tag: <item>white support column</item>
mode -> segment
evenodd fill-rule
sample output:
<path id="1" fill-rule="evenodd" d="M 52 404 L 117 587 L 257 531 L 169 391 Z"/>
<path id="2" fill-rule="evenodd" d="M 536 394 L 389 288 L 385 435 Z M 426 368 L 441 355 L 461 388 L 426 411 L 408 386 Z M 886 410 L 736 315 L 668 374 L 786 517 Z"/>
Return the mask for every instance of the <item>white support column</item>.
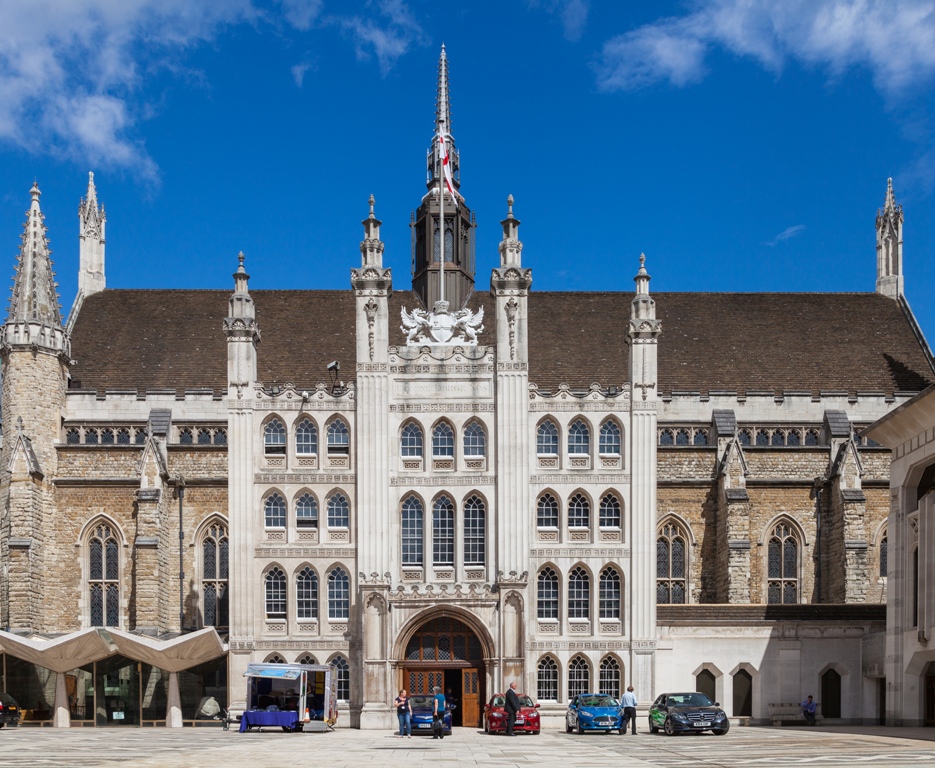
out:
<path id="1" fill-rule="evenodd" d="M 178 672 L 173 671 L 169 673 L 167 697 L 166 727 L 177 728 L 183 727 L 183 723 Z"/>
<path id="2" fill-rule="evenodd" d="M 53 726 L 57 728 L 66 728 L 70 727 L 70 704 L 68 699 L 67 690 L 66 672 L 56 672 L 56 683 L 54 705 L 54 711 Z"/>

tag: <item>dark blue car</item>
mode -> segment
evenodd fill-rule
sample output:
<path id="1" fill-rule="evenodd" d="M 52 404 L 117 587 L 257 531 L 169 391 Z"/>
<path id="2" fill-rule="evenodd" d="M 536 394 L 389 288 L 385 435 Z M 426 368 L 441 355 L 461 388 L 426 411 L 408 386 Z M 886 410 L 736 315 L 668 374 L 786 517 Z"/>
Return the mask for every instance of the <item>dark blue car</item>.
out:
<path id="1" fill-rule="evenodd" d="M 432 695 L 414 695 L 409 698 L 412 713 L 411 722 L 412 734 L 419 734 L 432 735 L 434 700 Z M 452 717 L 450 708 L 446 707 L 443 718 L 443 735 L 452 735 Z"/>

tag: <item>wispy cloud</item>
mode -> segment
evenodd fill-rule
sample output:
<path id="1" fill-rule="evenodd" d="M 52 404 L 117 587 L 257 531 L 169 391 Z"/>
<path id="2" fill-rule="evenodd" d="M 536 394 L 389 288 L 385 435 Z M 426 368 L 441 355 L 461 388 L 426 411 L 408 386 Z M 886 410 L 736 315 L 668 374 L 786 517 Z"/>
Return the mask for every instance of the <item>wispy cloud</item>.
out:
<path id="1" fill-rule="evenodd" d="M 291 67 L 291 73 L 295 83 L 298 88 L 302 88 L 307 71 L 311 68 L 311 64 L 307 62 L 304 62 Z"/>
<path id="2" fill-rule="evenodd" d="M 358 59 L 365 60 L 372 56 L 376 57 L 382 74 L 386 75 L 399 58 L 405 54 L 413 44 L 423 45 L 427 42 L 426 35 L 405 0 L 378 0 L 376 6 L 382 18 L 353 16 L 349 17 L 332 17 L 329 21 L 337 24 L 353 38 Z"/>
<path id="3" fill-rule="evenodd" d="M 799 224 L 788 227 L 770 240 L 763 243 L 763 245 L 770 247 L 775 247 L 780 243 L 795 237 L 803 232 L 807 229 L 806 225 L 800 224 Z"/>
<path id="4" fill-rule="evenodd" d="M 562 25 L 565 38 L 573 43 L 580 40 L 585 28 L 590 8 L 589 0 L 527 0 L 530 8 L 542 8 L 550 14 L 557 17 Z"/>
<path id="5" fill-rule="evenodd" d="M 765 68 L 779 74 L 789 59 L 824 69 L 834 79 L 854 66 L 868 69 L 878 90 L 890 97 L 899 97 L 921 81 L 931 80 L 935 74 L 935 2 L 929 0 L 785 0 L 702 0 L 694 4 L 695 11 L 676 17 L 668 17 L 606 41 L 597 68 L 597 83 L 602 90 L 634 90 L 664 81 L 682 87 L 699 81 L 707 75 L 706 58 L 711 49 L 722 48 L 734 54 L 755 59 Z"/>

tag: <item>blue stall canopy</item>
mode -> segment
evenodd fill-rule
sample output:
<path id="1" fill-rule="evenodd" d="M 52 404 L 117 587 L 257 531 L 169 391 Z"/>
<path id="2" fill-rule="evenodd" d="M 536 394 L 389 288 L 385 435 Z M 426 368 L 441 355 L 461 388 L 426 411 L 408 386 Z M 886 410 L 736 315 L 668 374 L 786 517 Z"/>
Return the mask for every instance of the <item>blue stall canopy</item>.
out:
<path id="1" fill-rule="evenodd" d="M 275 679 L 296 680 L 301 676 L 303 669 L 297 666 L 278 664 L 249 664 L 247 670 L 244 674 L 245 677 L 271 678 Z"/>

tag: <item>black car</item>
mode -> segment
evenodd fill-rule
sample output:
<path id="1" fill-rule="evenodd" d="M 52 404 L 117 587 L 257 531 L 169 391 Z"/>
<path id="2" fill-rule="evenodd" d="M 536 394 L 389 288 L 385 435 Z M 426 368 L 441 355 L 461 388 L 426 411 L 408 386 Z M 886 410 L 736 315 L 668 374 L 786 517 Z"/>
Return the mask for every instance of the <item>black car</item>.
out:
<path id="1" fill-rule="evenodd" d="M 649 713 L 649 729 L 651 733 L 657 733 L 661 727 L 669 736 L 681 732 L 702 732 L 709 729 L 716 735 L 725 735 L 729 729 L 729 722 L 725 712 L 720 708 L 718 703 L 713 703 L 705 694 L 698 692 L 685 692 L 681 693 L 663 693 L 654 702 Z"/>
<path id="2" fill-rule="evenodd" d="M 14 698 L 10 695 L 4 692 L 0 692 L 0 729 L 4 726 L 14 727 L 18 725 L 20 717 L 20 709 Z"/>

